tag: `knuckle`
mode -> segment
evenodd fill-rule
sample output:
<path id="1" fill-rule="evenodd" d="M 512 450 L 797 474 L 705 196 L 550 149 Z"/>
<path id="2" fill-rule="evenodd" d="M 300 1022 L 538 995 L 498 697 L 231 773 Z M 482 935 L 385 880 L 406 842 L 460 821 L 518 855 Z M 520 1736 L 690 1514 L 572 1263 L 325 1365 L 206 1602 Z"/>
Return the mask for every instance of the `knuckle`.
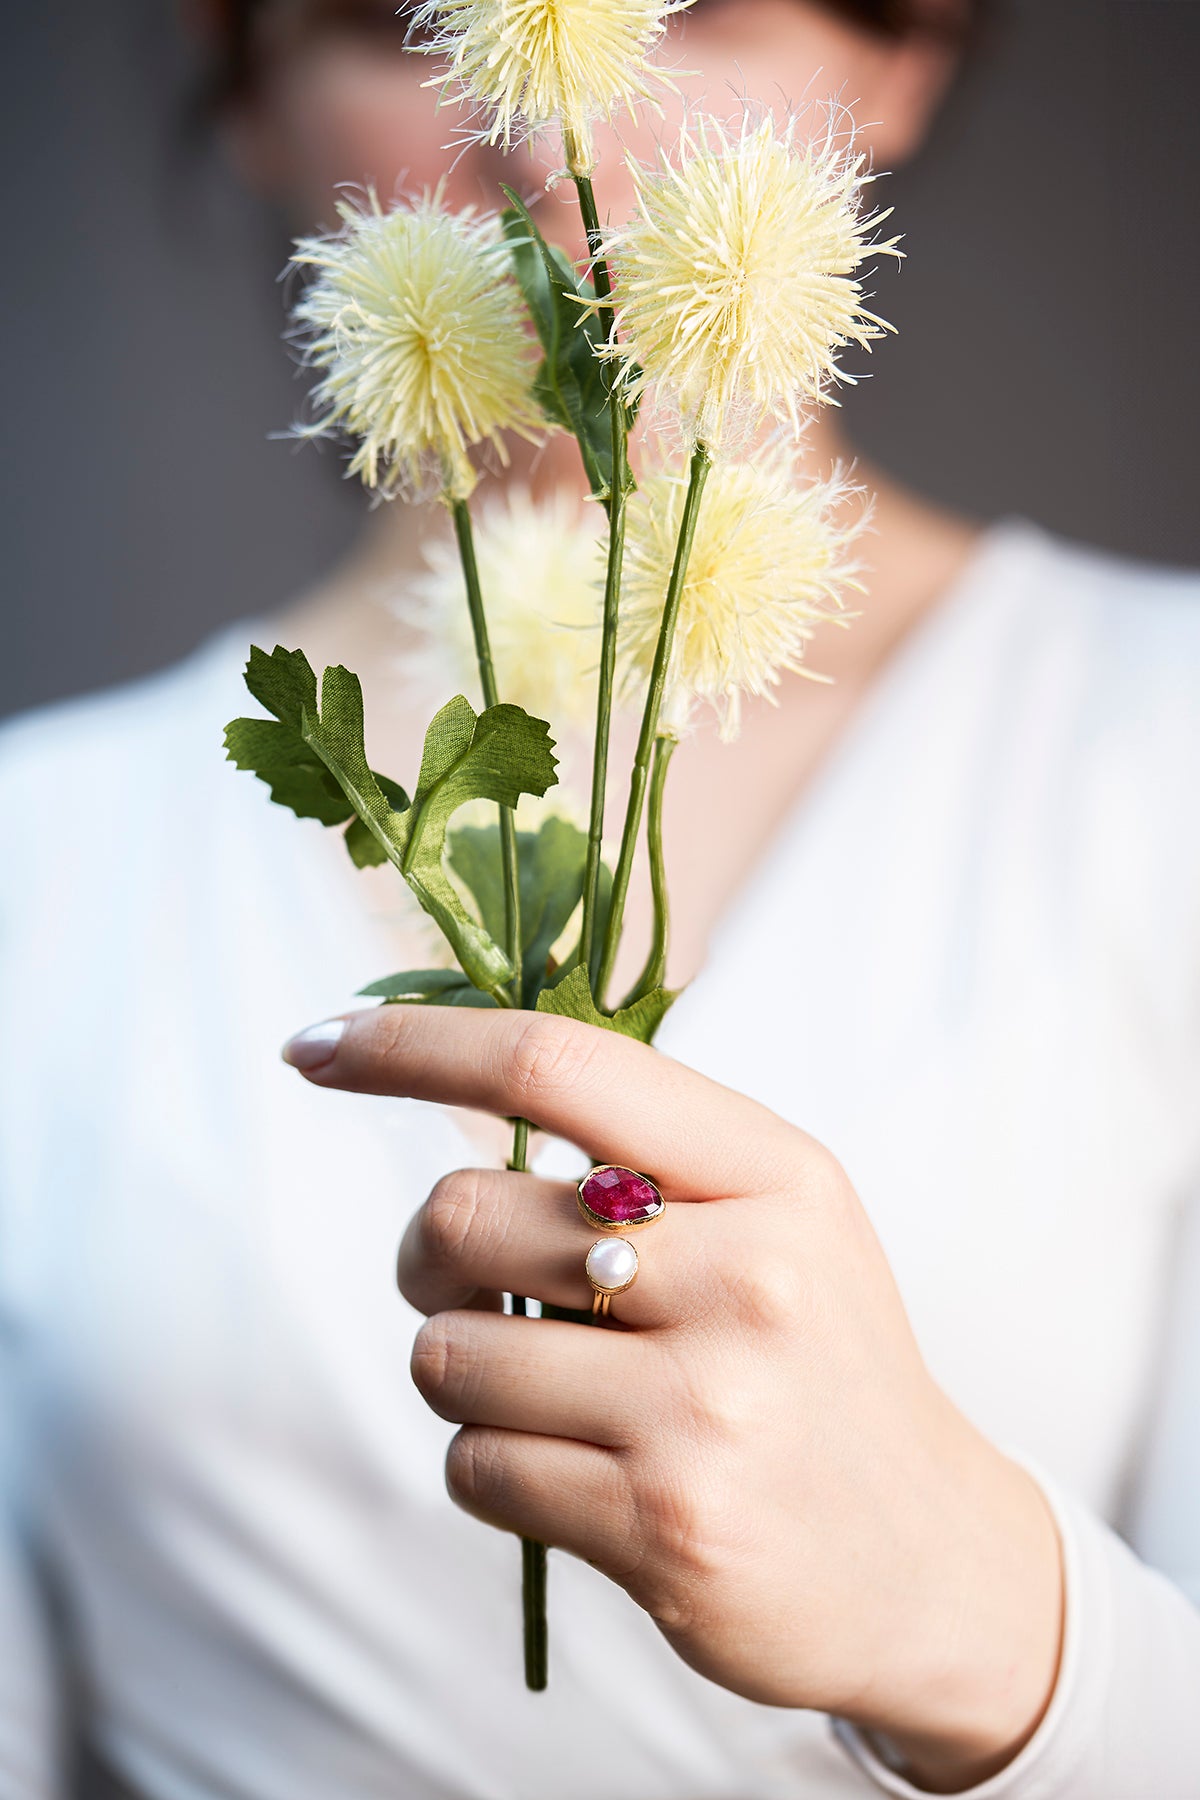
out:
<path id="1" fill-rule="evenodd" d="M 460 1262 L 471 1246 L 478 1218 L 481 1184 L 479 1171 L 459 1170 L 440 1177 L 423 1206 L 421 1228 L 422 1247 L 429 1260 L 441 1267 L 453 1266 Z"/>
<path id="2" fill-rule="evenodd" d="M 584 1028 L 571 1021 L 543 1014 L 531 1016 L 524 1024 L 509 1053 L 511 1082 L 524 1109 L 536 1113 L 538 1100 L 548 1095 L 569 1093 L 579 1082 L 590 1062 L 591 1050 Z"/>
<path id="3" fill-rule="evenodd" d="M 452 1340 L 442 1316 L 436 1314 L 421 1326 L 415 1336 L 410 1365 L 415 1385 L 427 1400 L 436 1399 L 444 1389 L 450 1376 L 455 1353 Z"/>
<path id="4" fill-rule="evenodd" d="M 442 1418 L 458 1424 L 469 1417 L 478 1399 L 481 1364 L 462 1315 L 445 1314 L 432 1316 L 418 1331 L 414 1343 L 410 1366 L 414 1383 L 429 1407 Z"/>
<path id="5" fill-rule="evenodd" d="M 453 1439 L 447 1453 L 445 1471 L 447 1490 L 456 1503 L 472 1511 L 494 1514 L 502 1509 L 507 1484 L 499 1437 L 496 1433 L 485 1428 L 469 1426 L 460 1430 Z"/>
<path id="6" fill-rule="evenodd" d="M 736 1450 L 753 1431 L 758 1408 L 756 1397 L 727 1377 L 717 1380 L 707 1372 L 704 1379 L 689 1381 L 675 1394 L 675 1410 L 679 1427 L 689 1442 L 716 1450 Z"/>
<path id="7" fill-rule="evenodd" d="M 810 1205 L 827 1207 L 843 1204 L 851 1189 L 843 1167 L 836 1156 L 816 1139 L 806 1140 L 800 1189 L 803 1200 Z"/>
<path id="8" fill-rule="evenodd" d="M 639 1496 L 639 1533 L 646 1547 L 632 1587 L 640 1590 L 634 1595 L 665 1631 L 680 1635 L 693 1631 L 729 1576 L 738 1555 L 736 1516 L 728 1490 L 731 1484 L 712 1467 L 701 1467 L 692 1461 L 685 1479 L 661 1475 L 643 1486 Z"/>
<path id="9" fill-rule="evenodd" d="M 744 1267 L 726 1269 L 721 1276 L 724 1305 L 742 1329 L 754 1334 L 791 1333 L 807 1313 L 807 1283 L 804 1266 L 799 1256 L 785 1248 L 777 1255 L 762 1255 Z"/>

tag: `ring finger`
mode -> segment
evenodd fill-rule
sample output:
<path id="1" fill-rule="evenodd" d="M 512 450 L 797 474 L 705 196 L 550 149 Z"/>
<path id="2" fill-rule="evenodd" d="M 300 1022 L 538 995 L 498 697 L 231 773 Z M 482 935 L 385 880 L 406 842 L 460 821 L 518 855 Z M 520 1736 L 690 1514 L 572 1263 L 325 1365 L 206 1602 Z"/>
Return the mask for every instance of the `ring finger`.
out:
<path id="1" fill-rule="evenodd" d="M 562 1307 L 590 1310 L 594 1293 L 584 1269 L 589 1247 L 603 1236 L 580 1217 L 573 1186 L 531 1175 L 491 1170 L 462 1170 L 443 1178 L 409 1223 L 400 1246 L 396 1279 L 405 1299 L 427 1314 L 471 1305 L 481 1290 L 515 1292 Z M 613 1297 L 612 1313 L 624 1323 L 647 1329 L 679 1317 L 682 1206 L 671 1207 L 653 1226 L 628 1238 L 639 1254 L 635 1283 Z M 704 1209 L 688 1206 L 689 1223 L 694 1223 Z"/>

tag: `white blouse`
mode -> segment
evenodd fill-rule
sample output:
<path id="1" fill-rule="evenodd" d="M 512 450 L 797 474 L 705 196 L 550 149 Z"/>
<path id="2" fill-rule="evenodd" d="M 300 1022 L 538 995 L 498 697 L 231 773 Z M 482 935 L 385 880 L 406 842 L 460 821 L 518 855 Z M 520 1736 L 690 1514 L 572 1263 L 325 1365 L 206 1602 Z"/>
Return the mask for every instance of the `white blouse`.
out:
<path id="1" fill-rule="evenodd" d="M 257 622 L 239 623 L 162 676 L 15 720 L 0 733 L 0 982 L 0 1800 L 60 1800 L 59 1720 L 69 1691 L 102 1758 L 147 1800 L 758 1800 L 912 1792 L 852 1731 L 731 1696 L 685 1668 L 627 1596 L 579 1561 L 551 1558 L 552 1676 L 545 1696 L 522 1688 L 516 1545 L 457 1512 L 442 1488 L 448 1428 L 419 1401 L 407 1369 L 415 1318 L 392 1285 L 398 1235 L 438 1174 L 479 1157 L 451 1116 L 423 1104 L 312 1090 L 278 1060 L 289 1032 L 346 1007 L 392 956 L 333 834 L 299 824 L 221 757 L 220 727 L 246 705 L 239 672 Z M 708 967 L 669 1016 L 662 1047 L 804 1124 L 840 1155 L 881 1235 L 933 1373 L 984 1432 L 1039 1471 L 1058 1514 L 1069 1570 L 1067 1647 L 1052 1706 L 1029 1746 L 976 1800 L 1183 1800 L 1200 1795 L 1200 1612 L 1200 1441 L 1200 580 L 1094 555 L 1014 520 L 989 530 L 962 580 L 916 631 L 866 702 L 718 934 Z M 765 946 L 785 932 L 800 952 L 782 969 L 764 964 Z"/>

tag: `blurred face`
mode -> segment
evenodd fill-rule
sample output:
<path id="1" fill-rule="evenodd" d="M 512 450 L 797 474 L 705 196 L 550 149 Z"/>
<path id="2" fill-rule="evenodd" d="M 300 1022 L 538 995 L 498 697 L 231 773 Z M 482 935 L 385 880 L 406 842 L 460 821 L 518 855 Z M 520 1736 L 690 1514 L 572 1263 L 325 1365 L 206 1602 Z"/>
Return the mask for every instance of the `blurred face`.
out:
<path id="1" fill-rule="evenodd" d="M 403 26 L 398 20 L 394 32 L 325 29 L 268 46 L 259 90 L 234 118 L 231 135 L 250 176 L 282 202 L 297 230 L 328 219 L 337 184 L 372 182 L 386 199 L 399 188 L 420 190 L 446 178 L 449 203 L 494 205 L 501 178 L 520 188 L 539 188 L 556 154 L 550 142 L 508 159 L 485 146 L 451 147 L 461 124 L 459 111 L 425 86 L 437 64 L 403 49 Z M 736 113 L 743 95 L 775 106 L 837 99 L 849 107 L 877 166 L 896 166 L 918 145 L 952 70 L 952 54 L 932 40 L 889 41 L 803 0 L 699 0 L 695 10 L 673 21 L 662 59 L 683 71 L 674 78 L 683 100 L 667 94 L 661 120 L 652 113 L 599 134 L 601 164 L 596 178 L 602 213 L 620 217 L 626 206 L 629 183 L 619 155 L 622 144 L 645 156 L 678 118 L 682 101 L 724 115 Z M 564 204 L 561 237 L 575 237 L 574 212 Z"/>

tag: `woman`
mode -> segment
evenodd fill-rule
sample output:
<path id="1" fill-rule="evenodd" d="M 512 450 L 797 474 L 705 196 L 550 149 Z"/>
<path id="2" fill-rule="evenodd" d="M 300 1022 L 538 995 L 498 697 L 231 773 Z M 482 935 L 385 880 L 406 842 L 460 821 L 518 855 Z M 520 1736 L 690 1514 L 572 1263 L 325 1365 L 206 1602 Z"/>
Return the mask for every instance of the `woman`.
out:
<path id="1" fill-rule="evenodd" d="M 242 705 L 239 669 L 249 641 L 279 641 L 362 670 L 380 767 L 411 767 L 417 726 L 391 700 L 399 641 L 377 594 L 418 557 L 410 516 L 389 508 L 362 556 L 283 618 L 230 627 L 167 676 L 10 725 L 0 778 L 23 840 L 5 873 L 0 1297 L 6 1394 L 0 1795 L 23 1800 L 72 1791 L 59 1740 L 68 1703 L 107 1782 L 149 1800 L 397 1795 L 720 1797 L 936 1792 L 1026 1800 L 1180 1800 L 1200 1793 L 1200 1620 L 1184 1593 L 1200 1574 L 1196 1370 L 1200 851 L 1189 804 L 1200 759 L 1198 583 L 1078 551 L 1017 520 L 981 532 L 866 470 L 877 499 L 870 606 L 821 665 L 839 678 L 828 694 L 794 682 L 729 751 L 700 738 L 680 759 L 671 829 L 680 980 L 700 969 L 654 1052 L 562 1021 L 351 1006 L 356 987 L 412 958 L 415 929 L 394 894 L 220 763 L 217 731 Z M 231 33 L 237 134 L 246 165 L 312 216 L 346 172 L 425 178 L 441 136 L 412 73 L 334 7 L 332 30 L 269 4 Z M 813 75 L 858 97 L 878 161 L 894 164 L 920 139 L 951 65 L 950 14 L 793 0 L 699 0 L 682 43 L 696 89 L 803 90 Z M 593 1157 L 654 1171 L 672 1205 L 646 1238 L 639 1283 L 612 1303 L 621 1331 L 496 1316 L 497 1291 L 582 1305 L 584 1235 L 569 1182 L 506 1174 L 478 1115 L 522 1113 Z M 574 1551 L 553 1561 L 551 1693 L 521 1689 L 512 1530 Z M 843 448 L 826 419 L 811 440 L 817 462 Z M 468 158 L 454 177 L 461 195 L 485 173 Z M 32 792 L 67 802 L 27 820 Z"/>

